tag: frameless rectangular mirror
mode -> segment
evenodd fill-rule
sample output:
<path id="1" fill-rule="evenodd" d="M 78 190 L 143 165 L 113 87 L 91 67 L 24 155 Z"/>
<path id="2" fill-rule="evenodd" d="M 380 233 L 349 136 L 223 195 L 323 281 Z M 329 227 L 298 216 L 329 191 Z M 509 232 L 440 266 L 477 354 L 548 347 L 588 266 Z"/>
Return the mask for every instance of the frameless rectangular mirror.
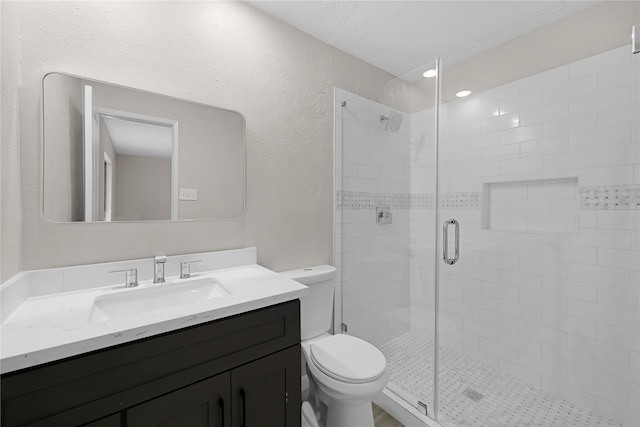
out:
<path id="1" fill-rule="evenodd" d="M 244 212 L 245 182 L 245 121 L 243 115 L 238 112 L 60 73 L 49 73 L 43 79 L 43 179 L 42 212 L 47 219 L 59 222 L 230 219 L 240 218 Z"/>

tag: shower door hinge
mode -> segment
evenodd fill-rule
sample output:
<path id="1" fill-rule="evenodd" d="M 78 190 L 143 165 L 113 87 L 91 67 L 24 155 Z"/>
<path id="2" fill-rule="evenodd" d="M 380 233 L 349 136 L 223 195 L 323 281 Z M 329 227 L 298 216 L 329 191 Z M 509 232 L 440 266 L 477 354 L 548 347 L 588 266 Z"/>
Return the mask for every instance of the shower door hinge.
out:
<path id="1" fill-rule="evenodd" d="M 428 409 L 426 404 L 420 401 L 418 401 L 418 403 L 417 408 L 420 413 L 426 416 L 428 416 Z"/>
<path id="2" fill-rule="evenodd" d="M 343 333 L 347 333 L 347 324 L 343 323 L 341 323 L 341 332 Z"/>

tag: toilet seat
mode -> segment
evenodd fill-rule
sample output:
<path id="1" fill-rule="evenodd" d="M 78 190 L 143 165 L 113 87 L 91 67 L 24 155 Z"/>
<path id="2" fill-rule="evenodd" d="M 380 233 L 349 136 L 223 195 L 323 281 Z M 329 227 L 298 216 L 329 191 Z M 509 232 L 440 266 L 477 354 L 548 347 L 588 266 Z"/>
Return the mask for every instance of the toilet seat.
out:
<path id="1" fill-rule="evenodd" d="M 385 357 L 376 347 L 365 341 L 355 337 L 343 334 L 330 336 L 311 344 L 310 349 L 311 362 L 324 374 L 338 381 L 351 384 L 361 384 L 375 381 L 385 373 L 386 363 Z"/>

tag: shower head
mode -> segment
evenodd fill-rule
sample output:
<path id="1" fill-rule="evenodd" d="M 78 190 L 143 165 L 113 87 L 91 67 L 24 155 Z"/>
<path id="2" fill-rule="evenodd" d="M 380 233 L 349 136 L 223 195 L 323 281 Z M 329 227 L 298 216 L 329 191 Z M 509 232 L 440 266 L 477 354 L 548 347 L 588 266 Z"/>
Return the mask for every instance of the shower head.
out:
<path id="1" fill-rule="evenodd" d="M 403 114 L 393 110 L 391 110 L 388 116 L 380 115 L 380 121 L 385 123 L 384 131 L 389 131 L 394 133 L 398 133 L 403 120 L 404 115 Z"/>

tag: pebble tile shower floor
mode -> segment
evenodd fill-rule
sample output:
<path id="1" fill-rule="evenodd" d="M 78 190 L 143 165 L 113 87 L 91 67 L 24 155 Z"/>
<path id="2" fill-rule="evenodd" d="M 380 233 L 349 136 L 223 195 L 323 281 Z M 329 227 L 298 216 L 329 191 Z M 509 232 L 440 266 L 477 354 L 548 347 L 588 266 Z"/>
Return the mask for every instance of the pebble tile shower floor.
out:
<path id="1" fill-rule="evenodd" d="M 469 358 L 447 347 L 442 347 L 440 354 L 440 424 L 445 427 L 624 427 L 620 423 L 598 415 L 589 410 L 560 397 L 529 385 L 519 379 Z M 391 375 L 390 383 L 401 389 L 403 393 L 418 397 L 432 406 L 428 398 L 433 397 L 432 370 L 433 343 L 430 339 L 414 332 L 409 332 L 385 344 L 380 348 L 387 359 Z"/>

